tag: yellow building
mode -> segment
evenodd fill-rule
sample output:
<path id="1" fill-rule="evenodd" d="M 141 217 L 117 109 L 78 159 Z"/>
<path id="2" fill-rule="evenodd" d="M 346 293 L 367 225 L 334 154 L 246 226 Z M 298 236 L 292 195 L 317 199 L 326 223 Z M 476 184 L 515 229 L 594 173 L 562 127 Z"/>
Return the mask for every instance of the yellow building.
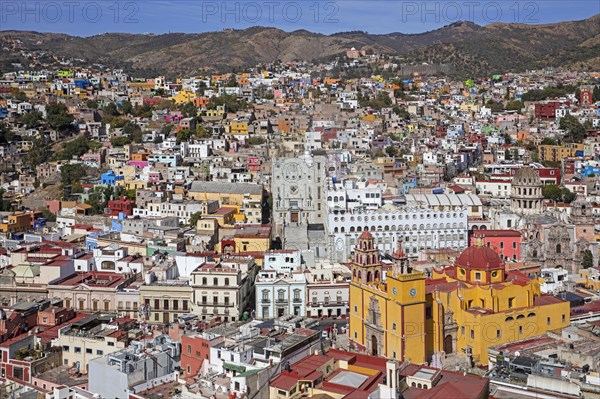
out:
<path id="1" fill-rule="evenodd" d="M 177 96 L 171 98 L 177 104 L 184 104 L 189 102 L 193 102 L 193 101 L 196 96 L 192 91 L 184 90 L 182 90 L 177 93 Z"/>
<path id="2" fill-rule="evenodd" d="M 373 245 L 370 233 L 361 235 L 359 247 L 366 246 L 367 250 L 356 248 L 353 270 L 353 279 L 350 289 L 350 338 L 358 347 L 371 353 L 418 363 L 428 362 L 434 353 L 456 353 L 466 356 L 475 364 L 485 365 L 488 361 L 487 350 L 492 346 L 526 339 L 568 326 L 570 322 L 570 310 L 569 303 L 553 296 L 541 294 L 539 280 L 529 278 L 521 272 L 506 270 L 497 253 L 490 248 L 477 246 L 466 248 L 452 267 L 433 271 L 432 277 L 426 282 L 422 274 L 411 270 L 400 248 L 393 257 L 394 261 L 393 271 L 388 271 L 385 281 L 381 281 L 381 266 L 377 261 L 377 252 L 368 250 Z"/>
<path id="3" fill-rule="evenodd" d="M 455 262 L 455 266 L 438 271 L 434 270 L 431 280 L 427 287 L 427 344 L 429 356 L 436 352 L 450 353 L 455 352 L 469 356 L 475 364 L 487 364 L 487 350 L 491 346 L 517 341 L 544 334 L 548 331 L 562 329 L 570 324 L 570 310 L 569 303 L 553 296 L 541 294 L 539 279 L 530 279 L 523 273 L 516 271 L 507 272 L 497 253 L 489 247 L 475 246 L 466 249 Z"/>
<path id="4" fill-rule="evenodd" d="M 263 197 L 263 189 L 261 185 L 250 183 L 230 183 L 212 182 L 194 181 L 192 184 L 188 193 L 188 198 L 196 200 L 201 200 L 218 201 L 221 207 L 234 207 L 238 211 L 248 203 L 262 203 Z"/>
<path id="5" fill-rule="evenodd" d="M 578 143 L 569 143 L 562 145 L 538 145 L 539 161 L 550 161 L 557 162 L 561 161 L 565 158 L 574 157 L 578 151 L 584 152 L 584 144 Z"/>
<path id="6" fill-rule="evenodd" d="M 360 349 L 366 350 L 370 354 L 395 359 L 405 359 L 414 363 L 422 364 L 427 362 L 425 343 L 425 278 L 423 273 L 410 270 L 402 253 L 398 250 L 394 256 L 394 268 L 392 272 L 388 272 L 385 282 L 382 277 L 382 266 L 378 259 L 378 250 L 370 233 L 363 232 L 355 249 L 352 267 L 352 281 L 350 287 L 350 340 Z"/>
<path id="7" fill-rule="evenodd" d="M 229 127 L 229 133 L 233 134 L 234 135 L 248 135 L 249 131 L 248 130 L 248 122 L 246 121 L 232 121 Z"/>
<path id="8" fill-rule="evenodd" d="M 4 233 L 8 233 L 25 232 L 33 227 L 33 222 L 34 216 L 33 212 L 15 212 L 14 214 L 8 215 L 5 219 L 0 222 L 0 232 Z"/>

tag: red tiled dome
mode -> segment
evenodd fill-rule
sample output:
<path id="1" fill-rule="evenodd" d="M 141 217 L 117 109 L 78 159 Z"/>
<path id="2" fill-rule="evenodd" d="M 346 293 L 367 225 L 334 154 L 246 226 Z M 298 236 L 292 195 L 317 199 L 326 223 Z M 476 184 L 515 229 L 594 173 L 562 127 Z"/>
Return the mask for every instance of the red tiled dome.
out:
<path id="1" fill-rule="evenodd" d="M 360 240 L 367 239 L 371 239 L 373 238 L 370 232 L 366 231 L 364 231 L 359 237 Z"/>
<path id="2" fill-rule="evenodd" d="M 473 246 L 465 249 L 461 254 L 456 261 L 457 266 L 471 269 L 486 270 L 498 269 L 503 267 L 500 257 L 495 251 L 488 247 L 477 247 Z"/>

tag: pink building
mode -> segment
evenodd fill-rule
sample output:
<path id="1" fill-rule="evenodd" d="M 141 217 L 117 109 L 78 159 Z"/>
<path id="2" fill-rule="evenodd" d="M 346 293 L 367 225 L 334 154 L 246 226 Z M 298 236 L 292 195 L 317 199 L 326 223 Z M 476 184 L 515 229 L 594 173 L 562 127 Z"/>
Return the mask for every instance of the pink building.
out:
<path id="1" fill-rule="evenodd" d="M 474 230 L 470 239 L 470 247 L 477 243 L 489 247 L 497 252 L 503 260 L 507 260 L 511 259 L 517 261 L 521 260 L 521 245 L 522 237 L 520 232 L 515 230 Z"/>

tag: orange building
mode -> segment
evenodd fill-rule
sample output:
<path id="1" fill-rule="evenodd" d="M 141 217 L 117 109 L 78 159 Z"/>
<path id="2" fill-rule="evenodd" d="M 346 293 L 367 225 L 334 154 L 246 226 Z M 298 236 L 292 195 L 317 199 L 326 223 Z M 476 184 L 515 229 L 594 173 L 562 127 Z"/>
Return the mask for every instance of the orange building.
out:
<path id="1" fill-rule="evenodd" d="M 204 362 L 210 362 L 210 348 L 220 344 L 225 340 L 223 336 L 205 332 L 197 335 L 184 335 L 181 339 L 181 367 L 184 373 L 184 378 L 187 379 L 198 375 Z"/>

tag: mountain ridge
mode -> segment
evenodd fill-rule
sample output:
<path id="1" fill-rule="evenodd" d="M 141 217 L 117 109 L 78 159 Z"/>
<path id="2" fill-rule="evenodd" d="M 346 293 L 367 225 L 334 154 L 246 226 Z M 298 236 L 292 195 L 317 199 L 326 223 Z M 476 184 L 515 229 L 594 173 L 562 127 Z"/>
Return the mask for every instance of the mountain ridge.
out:
<path id="1" fill-rule="evenodd" d="M 600 53 L 600 13 L 588 19 L 550 24 L 527 24 L 495 23 L 482 26 L 468 21 L 458 21 L 428 32 L 413 34 L 394 32 L 386 34 L 371 34 L 360 31 L 341 32 L 327 35 L 301 29 L 289 32 L 278 28 L 261 26 L 201 33 L 175 33 L 153 34 L 107 33 L 86 37 L 73 36 L 65 34 L 28 31 L 0 31 L 0 46 L 4 50 L 0 56 L 0 70 L 9 70 L 12 62 L 23 60 L 23 53 L 38 51 L 49 58 L 81 59 L 85 62 L 123 68 L 143 76 L 156 74 L 177 75 L 193 74 L 202 70 L 230 71 L 280 60 L 284 62 L 311 61 L 339 56 L 352 47 L 378 53 L 403 57 L 406 63 L 436 62 L 453 64 L 459 74 L 468 75 L 485 74 L 553 66 L 578 67 L 589 68 L 588 63 Z"/>

